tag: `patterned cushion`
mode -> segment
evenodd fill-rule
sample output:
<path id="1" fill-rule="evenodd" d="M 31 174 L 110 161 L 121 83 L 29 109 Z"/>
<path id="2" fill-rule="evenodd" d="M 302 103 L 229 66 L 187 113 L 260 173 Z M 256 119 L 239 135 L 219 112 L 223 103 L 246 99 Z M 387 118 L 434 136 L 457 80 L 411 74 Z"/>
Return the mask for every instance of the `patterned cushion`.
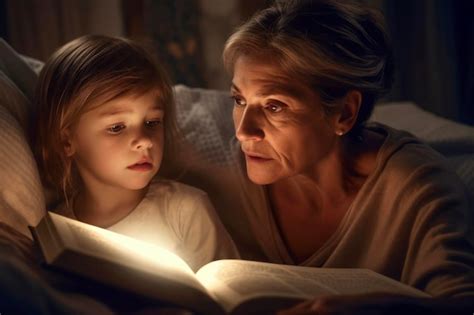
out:
<path id="1" fill-rule="evenodd" d="M 15 52 L 1 37 L 0 39 L 0 69 L 17 87 L 29 100 L 32 100 L 34 96 L 35 85 L 37 77 L 36 73 L 30 65 L 32 63 L 25 62 L 25 58 L 20 55 Z M 30 58 L 26 58 L 26 59 L 32 62 L 34 61 Z"/>
<path id="2" fill-rule="evenodd" d="M 185 146 L 191 146 L 193 151 L 199 155 L 195 159 L 202 159 L 213 164 L 224 166 L 233 163 L 233 157 L 230 151 L 229 141 L 234 137 L 234 129 L 232 119 L 232 103 L 228 92 L 194 88 L 190 88 L 183 85 L 178 85 L 174 87 L 176 106 L 177 121 L 185 141 Z M 188 163 L 194 157 L 187 157 Z"/>
<path id="3" fill-rule="evenodd" d="M 43 192 L 36 164 L 26 138 L 24 130 L 20 124 L 19 115 L 24 113 L 20 108 L 25 108 L 27 100 L 21 91 L 18 90 L 4 75 L 0 75 L 0 221 L 6 223 L 26 235 L 31 237 L 27 226 L 37 224 L 45 212 Z"/>

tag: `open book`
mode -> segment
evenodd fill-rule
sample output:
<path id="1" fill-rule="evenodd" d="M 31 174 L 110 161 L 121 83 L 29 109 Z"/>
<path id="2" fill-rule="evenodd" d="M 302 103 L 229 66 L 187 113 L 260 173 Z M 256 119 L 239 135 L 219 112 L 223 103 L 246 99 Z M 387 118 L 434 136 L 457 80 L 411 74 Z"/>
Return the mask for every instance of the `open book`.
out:
<path id="1" fill-rule="evenodd" d="M 204 266 L 196 273 L 178 256 L 160 247 L 49 212 L 36 227 L 30 227 L 34 237 L 40 247 L 47 264 L 114 287 L 130 291 L 143 297 L 169 303 L 186 308 L 201 314 L 215 315 L 232 314 L 269 314 L 278 309 L 288 307 L 299 301 L 324 294 L 354 294 L 376 292 L 382 292 L 427 297 L 425 293 L 366 269 L 334 269 L 291 266 L 240 260 L 222 260 L 211 262 Z"/>

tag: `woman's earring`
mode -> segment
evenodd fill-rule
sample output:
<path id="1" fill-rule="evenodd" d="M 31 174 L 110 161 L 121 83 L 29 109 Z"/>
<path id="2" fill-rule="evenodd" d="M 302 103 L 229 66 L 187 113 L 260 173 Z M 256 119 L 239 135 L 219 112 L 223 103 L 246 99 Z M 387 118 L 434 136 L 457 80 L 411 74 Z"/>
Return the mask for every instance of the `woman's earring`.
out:
<path id="1" fill-rule="evenodd" d="M 340 130 L 336 131 L 336 133 L 339 137 L 340 136 L 344 135 L 344 131 L 343 130 Z"/>

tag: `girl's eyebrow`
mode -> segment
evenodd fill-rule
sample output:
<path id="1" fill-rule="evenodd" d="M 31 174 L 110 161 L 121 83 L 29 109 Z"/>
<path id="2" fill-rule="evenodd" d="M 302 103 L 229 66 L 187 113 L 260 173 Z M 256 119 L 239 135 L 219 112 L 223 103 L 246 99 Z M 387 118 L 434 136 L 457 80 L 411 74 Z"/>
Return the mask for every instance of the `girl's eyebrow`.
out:
<path id="1" fill-rule="evenodd" d="M 164 110 L 164 106 L 160 103 L 158 103 L 154 105 L 151 109 L 151 110 L 155 111 L 159 110 L 157 111 L 162 111 Z"/>
<path id="2" fill-rule="evenodd" d="M 99 114 L 101 116 L 99 117 L 112 116 L 122 114 L 133 113 L 133 110 L 131 109 L 123 108 L 119 106 L 116 106 L 103 111 Z M 164 111 L 163 106 L 160 104 L 156 104 L 149 110 L 152 111 Z"/>
<path id="3" fill-rule="evenodd" d="M 111 108 L 100 113 L 101 118 L 102 117 L 106 116 L 110 116 L 127 113 L 131 113 L 133 111 L 129 109 L 126 109 L 118 107 L 113 107 L 115 108 Z"/>

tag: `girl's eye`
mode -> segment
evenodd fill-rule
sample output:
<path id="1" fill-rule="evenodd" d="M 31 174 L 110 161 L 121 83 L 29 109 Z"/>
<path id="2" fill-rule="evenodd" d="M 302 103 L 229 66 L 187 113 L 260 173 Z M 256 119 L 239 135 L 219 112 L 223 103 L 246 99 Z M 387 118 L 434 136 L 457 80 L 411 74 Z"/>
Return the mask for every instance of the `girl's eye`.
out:
<path id="1" fill-rule="evenodd" d="M 265 108 L 266 109 L 273 113 L 278 113 L 282 111 L 283 110 L 283 106 L 282 104 L 274 103 L 270 103 L 266 105 Z"/>
<path id="2" fill-rule="evenodd" d="M 148 128 L 153 128 L 157 127 L 162 124 L 161 120 L 150 120 L 145 122 L 145 126 Z"/>
<path id="3" fill-rule="evenodd" d="M 125 125 L 121 124 L 116 124 L 107 128 L 107 131 L 112 134 L 116 134 L 120 133 L 124 128 L 125 130 Z"/>
<path id="4" fill-rule="evenodd" d="M 231 97 L 234 101 L 234 105 L 237 106 L 242 107 L 246 105 L 246 102 L 241 98 L 237 96 L 231 96 Z"/>

